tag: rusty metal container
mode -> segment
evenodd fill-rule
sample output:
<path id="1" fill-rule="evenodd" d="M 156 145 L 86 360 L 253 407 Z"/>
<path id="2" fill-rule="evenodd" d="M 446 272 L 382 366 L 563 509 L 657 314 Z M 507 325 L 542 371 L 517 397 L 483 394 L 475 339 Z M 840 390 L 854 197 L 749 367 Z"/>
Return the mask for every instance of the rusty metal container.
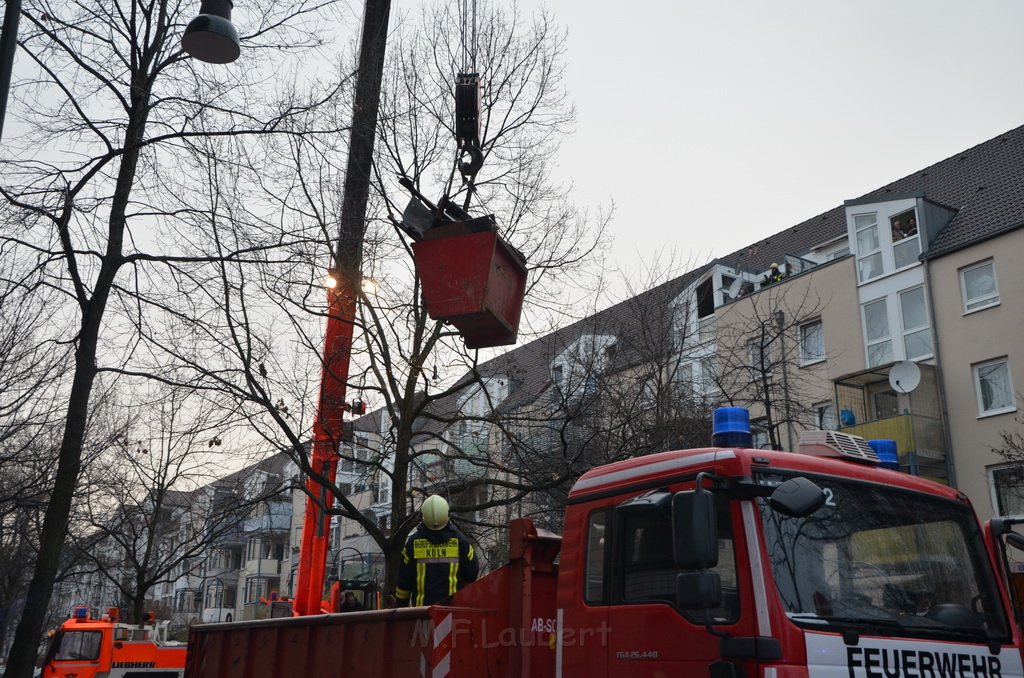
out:
<path id="1" fill-rule="evenodd" d="M 493 231 L 468 232 L 462 223 L 457 223 L 431 229 L 424 234 L 424 239 L 412 245 L 417 270 L 420 276 L 428 312 L 431 318 L 451 323 L 459 330 L 468 348 L 481 348 L 515 343 L 525 292 L 527 271 L 521 256 Z"/>

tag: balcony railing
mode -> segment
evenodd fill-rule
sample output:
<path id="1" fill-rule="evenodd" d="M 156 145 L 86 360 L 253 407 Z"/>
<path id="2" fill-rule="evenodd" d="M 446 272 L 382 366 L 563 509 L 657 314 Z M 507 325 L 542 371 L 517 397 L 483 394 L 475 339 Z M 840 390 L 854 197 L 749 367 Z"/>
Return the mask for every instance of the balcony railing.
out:
<path id="1" fill-rule="evenodd" d="M 842 432 L 860 436 L 867 440 L 887 439 L 896 441 L 901 470 L 917 475 L 925 476 L 941 482 L 949 482 L 945 463 L 947 451 L 945 445 L 941 420 L 923 415 L 904 414 L 843 427 Z"/>
<path id="2" fill-rule="evenodd" d="M 277 531 L 286 531 L 290 530 L 291 524 L 291 514 L 275 513 L 270 515 L 265 515 L 244 519 L 242 527 L 242 532 L 247 533 Z"/>

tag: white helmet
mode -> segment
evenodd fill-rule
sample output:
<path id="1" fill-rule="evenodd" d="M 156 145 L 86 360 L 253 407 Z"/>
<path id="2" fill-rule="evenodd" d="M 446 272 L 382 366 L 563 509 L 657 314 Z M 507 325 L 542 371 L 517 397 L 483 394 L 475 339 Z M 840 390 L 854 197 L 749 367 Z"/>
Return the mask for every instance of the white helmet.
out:
<path id="1" fill-rule="evenodd" d="M 441 530 L 449 523 L 449 506 L 446 500 L 442 497 L 438 495 L 431 495 L 425 500 L 421 506 L 421 512 L 424 524 L 428 529 L 435 530 Z"/>

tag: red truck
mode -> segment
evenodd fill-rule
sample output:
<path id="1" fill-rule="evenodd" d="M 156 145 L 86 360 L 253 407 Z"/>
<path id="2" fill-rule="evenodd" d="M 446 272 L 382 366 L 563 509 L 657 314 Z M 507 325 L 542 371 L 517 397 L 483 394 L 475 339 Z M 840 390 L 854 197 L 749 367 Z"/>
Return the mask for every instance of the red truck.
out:
<path id="1" fill-rule="evenodd" d="M 981 527 L 965 495 L 947 486 L 880 467 L 866 442 L 830 432 L 796 453 L 720 447 L 660 453 L 593 469 L 580 478 L 569 495 L 562 538 L 536 530 L 528 519 L 514 522 L 510 536 L 510 563 L 459 592 L 449 605 L 196 626 L 190 635 L 186 677 L 326 675 L 345 676 L 530 676 L 710 676 L 714 678 L 1014 678 L 1022 676 L 1021 637 L 1013 618 L 1002 567 L 1000 535 Z"/>
<path id="2" fill-rule="evenodd" d="M 71 617 L 65 621 L 51 639 L 42 664 L 41 678 L 182 678 L 186 658 L 186 647 L 184 643 L 166 640 L 167 624 L 156 624 L 154 617 L 149 617 L 143 625 L 131 625 L 118 622 L 118 608 L 112 608 L 103 617 L 93 618 L 87 607 L 77 607 Z"/>

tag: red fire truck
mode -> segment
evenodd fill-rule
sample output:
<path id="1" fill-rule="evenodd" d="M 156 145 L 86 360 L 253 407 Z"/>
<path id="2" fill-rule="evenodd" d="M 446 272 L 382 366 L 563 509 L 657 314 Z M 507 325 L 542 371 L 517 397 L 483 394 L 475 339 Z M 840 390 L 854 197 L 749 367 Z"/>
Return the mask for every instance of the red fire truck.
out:
<path id="1" fill-rule="evenodd" d="M 166 625 L 157 625 L 151 614 L 144 625 L 131 625 L 118 622 L 118 610 L 113 608 L 100 618 L 91 618 L 88 607 L 77 607 L 71 618 L 64 622 L 51 640 L 44 660 L 42 678 L 180 678 L 184 670 L 186 655 L 186 644 L 166 640 Z"/>
<path id="2" fill-rule="evenodd" d="M 946 486 L 879 466 L 871 447 L 854 436 L 817 432 L 817 441 L 794 453 L 725 447 L 666 452 L 595 468 L 580 478 L 570 493 L 562 538 L 539 531 L 526 519 L 511 525 L 510 563 L 457 593 L 450 605 L 197 626 L 191 632 L 187 677 L 312 675 L 371 676 L 588 676 L 709 676 L 716 678 L 1007 678 L 1023 676 L 1020 643 L 1001 569 L 999 536 L 980 526 L 966 495 Z"/>

